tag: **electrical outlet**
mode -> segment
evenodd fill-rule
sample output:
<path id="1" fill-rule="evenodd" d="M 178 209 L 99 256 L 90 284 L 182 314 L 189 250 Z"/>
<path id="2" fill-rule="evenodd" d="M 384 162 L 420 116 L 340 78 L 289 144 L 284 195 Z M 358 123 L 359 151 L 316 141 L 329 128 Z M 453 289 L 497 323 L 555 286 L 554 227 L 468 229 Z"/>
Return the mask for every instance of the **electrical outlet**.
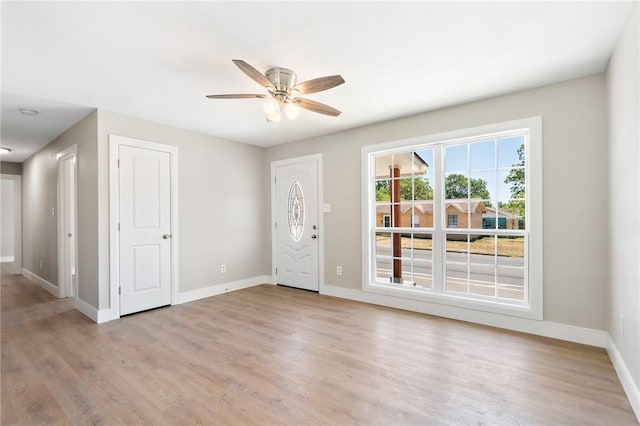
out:
<path id="1" fill-rule="evenodd" d="M 51 207 L 51 216 L 55 216 L 55 207 Z"/>
<path id="2" fill-rule="evenodd" d="M 620 335 L 623 336 L 624 336 L 624 317 L 621 313 L 619 317 L 619 321 Z"/>
<path id="3" fill-rule="evenodd" d="M 342 270 L 342 266 L 337 266 L 336 271 L 336 275 L 338 276 L 342 276 L 343 271 Z"/>
<path id="4" fill-rule="evenodd" d="M 220 272 L 222 273 L 226 273 L 226 264 L 222 264 L 220 267 Z"/>
<path id="5" fill-rule="evenodd" d="M 43 267 L 43 262 L 41 259 L 39 263 L 39 267 L 42 271 Z"/>

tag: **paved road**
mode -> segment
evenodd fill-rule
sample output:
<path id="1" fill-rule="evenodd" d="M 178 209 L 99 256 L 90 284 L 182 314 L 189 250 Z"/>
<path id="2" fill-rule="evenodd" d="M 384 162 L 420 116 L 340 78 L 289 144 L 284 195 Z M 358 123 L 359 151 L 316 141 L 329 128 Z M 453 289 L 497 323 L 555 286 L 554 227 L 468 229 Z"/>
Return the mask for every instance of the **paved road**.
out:
<path id="1" fill-rule="evenodd" d="M 523 259 L 499 258 L 498 283 L 509 286 L 513 286 L 521 289 L 524 285 Z M 494 257 L 485 255 L 471 255 L 471 261 L 470 280 L 480 285 L 493 286 L 495 282 L 494 271 Z M 413 268 L 414 280 L 420 281 L 432 277 L 431 251 L 423 250 L 415 250 Z M 467 255 L 462 253 L 449 253 L 447 257 L 448 262 L 461 262 L 459 263 L 447 263 L 447 279 L 467 280 Z M 392 259 L 383 257 L 377 257 L 376 266 L 379 276 L 391 275 Z M 403 254 L 403 268 L 403 275 L 409 278 L 411 272 L 410 249 L 404 249 Z M 377 254 L 384 256 L 391 256 L 391 249 L 382 247 Z M 500 268 L 500 266 L 509 266 L 509 268 Z"/>

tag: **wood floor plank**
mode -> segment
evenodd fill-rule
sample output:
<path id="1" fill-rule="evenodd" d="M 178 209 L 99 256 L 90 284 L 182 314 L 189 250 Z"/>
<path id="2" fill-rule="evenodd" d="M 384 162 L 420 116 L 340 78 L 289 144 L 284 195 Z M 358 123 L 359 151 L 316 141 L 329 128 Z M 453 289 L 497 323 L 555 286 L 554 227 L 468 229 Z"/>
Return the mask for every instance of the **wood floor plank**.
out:
<path id="1" fill-rule="evenodd" d="M 1 296 L 2 366 L 1 423 L 9 425 L 34 424 L 273 425 L 356 425 L 481 425 L 629 425 L 638 424 L 606 352 L 602 349 L 409 312 L 333 298 L 289 288 L 264 285 L 186 304 L 131 315 L 99 326 L 74 310 L 70 300 L 55 298 L 22 276 L 3 276 Z"/>

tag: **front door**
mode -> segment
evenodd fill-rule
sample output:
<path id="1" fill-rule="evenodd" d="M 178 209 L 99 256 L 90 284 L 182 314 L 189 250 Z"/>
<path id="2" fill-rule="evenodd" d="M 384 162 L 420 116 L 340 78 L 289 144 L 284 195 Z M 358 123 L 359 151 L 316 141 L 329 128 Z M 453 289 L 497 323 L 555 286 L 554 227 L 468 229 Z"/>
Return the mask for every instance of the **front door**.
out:
<path id="1" fill-rule="evenodd" d="M 171 247 L 171 153 L 164 151 L 124 145 L 118 147 L 119 171 L 119 216 L 120 314 L 124 315 L 171 304 L 171 258 L 172 254 Z"/>
<path id="2" fill-rule="evenodd" d="M 319 291 L 318 224 L 318 160 L 308 160 L 275 166 L 276 226 L 276 283 L 280 284 L 315 291 Z"/>

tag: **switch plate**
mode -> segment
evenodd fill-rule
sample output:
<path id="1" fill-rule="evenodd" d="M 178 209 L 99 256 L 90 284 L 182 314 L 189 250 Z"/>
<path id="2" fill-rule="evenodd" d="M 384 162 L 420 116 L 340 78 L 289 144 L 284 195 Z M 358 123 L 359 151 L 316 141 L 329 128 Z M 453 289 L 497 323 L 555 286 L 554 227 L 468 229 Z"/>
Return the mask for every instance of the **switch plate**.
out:
<path id="1" fill-rule="evenodd" d="M 326 213 L 331 212 L 331 204 L 329 203 L 324 203 L 322 207 L 323 212 Z"/>

